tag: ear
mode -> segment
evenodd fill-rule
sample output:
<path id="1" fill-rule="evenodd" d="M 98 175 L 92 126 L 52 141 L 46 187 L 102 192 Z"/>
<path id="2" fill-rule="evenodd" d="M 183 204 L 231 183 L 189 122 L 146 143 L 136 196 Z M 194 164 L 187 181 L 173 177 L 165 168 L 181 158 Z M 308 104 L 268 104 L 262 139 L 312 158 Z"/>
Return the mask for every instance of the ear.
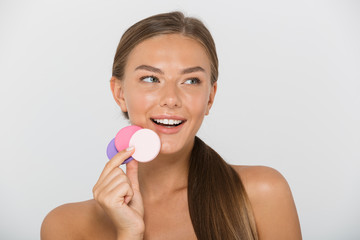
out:
<path id="1" fill-rule="evenodd" d="M 217 89 L 217 82 L 215 82 L 211 87 L 209 99 L 207 109 L 205 115 L 208 115 L 214 101 Z"/>
<path id="2" fill-rule="evenodd" d="M 116 102 L 120 107 L 123 112 L 127 112 L 127 108 L 124 96 L 124 90 L 123 81 L 120 80 L 113 76 L 110 81 L 110 86 L 113 96 L 113 97 Z"/>

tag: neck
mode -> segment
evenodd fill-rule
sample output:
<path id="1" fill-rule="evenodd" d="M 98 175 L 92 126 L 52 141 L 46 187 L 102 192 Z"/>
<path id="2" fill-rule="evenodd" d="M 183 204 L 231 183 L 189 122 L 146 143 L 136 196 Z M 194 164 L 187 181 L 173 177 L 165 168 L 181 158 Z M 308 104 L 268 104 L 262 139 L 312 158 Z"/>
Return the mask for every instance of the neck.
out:
<path id="1" fill-rule="evenodd" d="M 143 198 L 148 200 L 155 201 L 161 199 L 170 194 L 175 193 L 186 188 L 188 184 L 188 179 L 189 161 L 193 145 L 192 143 L 181 151 L 173 154 L 159 154 L 156 159 L 150 162 L 146 163 L 139 163 L 139 170 L 138 170 L 140 190 Z"/>

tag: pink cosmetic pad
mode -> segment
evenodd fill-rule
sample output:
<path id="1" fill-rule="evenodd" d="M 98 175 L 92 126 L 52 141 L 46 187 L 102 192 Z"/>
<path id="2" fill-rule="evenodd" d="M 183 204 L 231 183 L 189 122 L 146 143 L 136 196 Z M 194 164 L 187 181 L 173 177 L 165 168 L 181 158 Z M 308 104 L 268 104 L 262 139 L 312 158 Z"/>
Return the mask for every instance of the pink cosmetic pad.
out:
<path id="1" fill-rule="evenodd" d="M 121 129 L 117 134 L 115 138 L 111 140 L 107 147 L 107 155 L 110 161 L 118 152 L 123 150 L 129 147 L 129 142 L 131 137 L 134 133 L 142 128 L 138 126 L 132 125 L 133 126 L 128 126 Z M 122 164 L 126 164 L 134 158 L 130 157 L 129 158 L 125 160 Z"/>
<path id="2" fill-rule="evenodd" d="M 158 154 L 160 150 L 161 146 L 161 144 L 159 136 L 153 131 L 149 129 L 142 129 L 137 131 L 132 135 L 132 136 L 129 143 L 129 146 L 133 146 L 135 147 L 135 151 L 133 155 L 132 156 L 133 158 L 140 162 L 147 162 L 153 160 Z"/>
<path id="3" fill-rule="evenodd" d="M 138 126 L 132 125 L 123 128 L 119 131 L 114 139 L 112 139 L 107 148 L 107 155 L 109 159 L 113 158 L 118 152 L 123 150 L 131 146 L 135 146 L 135 153 L 121 164 L 125 164 L 129 162 L 134 158 L 140 162 L 147 162 L 153 160 L 158 154 L 160 150 L 161 146 L 160 139 L 158 135 L 153 131 L 149 129 L 144 129 Z"/>
<path id="4" fill-rule="evenodd" d="M 131 125 L 123 128 L 118 132 L 115 138 L 115 146 L 118 151 L 121 151 L 129 147 L 129 143 L 132 136 L 136 131 L 143 129 L 140 127 L 135 125 Z"/>

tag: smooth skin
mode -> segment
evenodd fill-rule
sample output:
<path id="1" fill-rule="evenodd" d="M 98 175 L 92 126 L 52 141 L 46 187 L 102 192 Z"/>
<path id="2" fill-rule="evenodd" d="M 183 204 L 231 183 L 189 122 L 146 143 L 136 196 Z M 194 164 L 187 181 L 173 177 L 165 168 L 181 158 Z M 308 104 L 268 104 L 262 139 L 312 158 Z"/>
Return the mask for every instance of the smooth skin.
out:
<path id="1" fill-rule="evenodd" d="M 196 239 L 189 213 L 187 198 L 187 181 L 189 156 L 194 143 L 194 138 L 201 125 L 204 118 L 209 113 L 215 97 L 217 84 L 210 84 L 210 62 L 206 51 L 197 41 L 179 34 L 168 34 L 147 39 L 135 47 L 129 55 L 125 70 L 125 75 L 122 81 L 112 78 L 110 86 L 115 100 L 123 112 L 128 112 L 131 123 L 158 132 L 162 145 L 160 153 L 156 159 L 147 163 L 140 163 L 134 160 L 126 165 L 126 175 L 118 166 L 133 153 L 134 149 L 121 151 L 106 164 L 93 190 L 94 199 L 83 202 L 65 204 L 54 209 L 44 219 L 41 230 L 41 239 L 155 239 L 173 240 L 180 239 Z M 260 240 L 278 240 L 301 239 L 300 226 L 294 201 L 289 187 L 283 176 L 272 168 L 256 166 L 232 166 L 238 172 L 243 182 L 252 205 Z M 158 129 L 150 118 L 164 116 L 179 116 L 186 120 L 178 132 L 169 134 Z"/>

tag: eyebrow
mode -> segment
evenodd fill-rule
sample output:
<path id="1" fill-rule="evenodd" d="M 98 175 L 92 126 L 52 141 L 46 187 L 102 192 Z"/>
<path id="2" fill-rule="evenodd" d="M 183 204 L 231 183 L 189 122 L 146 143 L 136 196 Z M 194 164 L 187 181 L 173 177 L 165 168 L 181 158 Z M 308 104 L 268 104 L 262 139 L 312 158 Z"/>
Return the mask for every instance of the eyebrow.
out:
<path id="1" fill-rule="evenodd" d="M 145 70 L 160 74 L 162 74 L 163 76 L 164 72 L 160 69 L 152 66 L 146 65 L 141 65 L 137 67 L 136 67 L 135 71 L 138 70 Z M 202 67 L 198 66 L 194 67 L 192 67 L 184 69 L 181 72 L 181 74 L 186 74 L 200 71 L 201 72 L 205 72 L 205 71 Z"/>

